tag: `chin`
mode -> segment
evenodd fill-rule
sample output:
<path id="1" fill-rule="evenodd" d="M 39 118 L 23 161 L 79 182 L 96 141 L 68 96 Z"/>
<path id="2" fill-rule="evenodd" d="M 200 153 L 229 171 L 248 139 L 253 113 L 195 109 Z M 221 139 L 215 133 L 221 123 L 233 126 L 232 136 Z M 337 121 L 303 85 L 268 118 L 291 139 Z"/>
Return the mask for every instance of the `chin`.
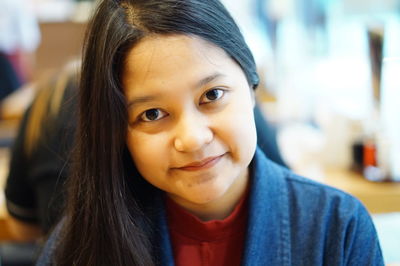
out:
<path id="1" fill-rule="evenodd" d="M 193 203 L 198 205 L 202 205 L 211 204 L 224 196 L 227 192 L 229 188 L 230 187 L 225 187 L 227 188 L 206 188 L 200 191 L 191 194 L 187 199 L 189 201 Z"/>

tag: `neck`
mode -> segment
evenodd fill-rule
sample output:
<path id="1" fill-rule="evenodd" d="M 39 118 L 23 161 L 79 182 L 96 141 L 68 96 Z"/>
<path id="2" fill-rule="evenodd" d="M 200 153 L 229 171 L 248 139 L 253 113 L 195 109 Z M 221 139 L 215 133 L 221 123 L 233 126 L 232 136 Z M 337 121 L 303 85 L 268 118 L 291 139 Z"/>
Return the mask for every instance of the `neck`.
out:
<path id="1" fill-rule="evenodd" d="M 230 187 L 224 194 L 224 195 L 212 201 L 202 204 L 190 203 L 186 202 L 182 204 L 179 199 L 171 195 L 169 195 L 170 198 L 189 212 L 197 217 L 203 221 L 218 220 L 222 220 L 229 216 L 232 212 L 245 193 L 249 182 L 249 178 L 248 169 L 246 169 L 235 181 Z"/>

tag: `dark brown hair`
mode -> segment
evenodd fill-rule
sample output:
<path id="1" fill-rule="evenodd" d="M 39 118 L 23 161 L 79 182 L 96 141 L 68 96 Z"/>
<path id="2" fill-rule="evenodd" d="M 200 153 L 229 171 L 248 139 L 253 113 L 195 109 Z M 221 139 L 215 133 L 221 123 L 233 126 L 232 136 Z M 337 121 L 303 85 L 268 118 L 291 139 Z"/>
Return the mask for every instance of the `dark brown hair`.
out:
<path id="1" fill-rule="evenodd" d="M 80 100 L 75 163 L 70 181 L 69 193 L 66 214 L 59 244 L 57 248 L 56 265 L 151 265 L 156 264 L 151 237 L 151 223 L 143 210 L 153 203 L 140 195 L 152 193 L 149 185 L 143 181 L 133 165 L 125 144 L 127 125 L 126 101 L 122 91 L 121 76 L 127 52 L 144 37 L 150 34 L 181 34 L 197 36 L 225 50 L 242 68 L 251 87 L 255 88 L 259 82 L 253 57 L 233 19 L 218 0 L 102 0 L 98 6 L 87 31 L 82 66 L 79 96 Z"/>

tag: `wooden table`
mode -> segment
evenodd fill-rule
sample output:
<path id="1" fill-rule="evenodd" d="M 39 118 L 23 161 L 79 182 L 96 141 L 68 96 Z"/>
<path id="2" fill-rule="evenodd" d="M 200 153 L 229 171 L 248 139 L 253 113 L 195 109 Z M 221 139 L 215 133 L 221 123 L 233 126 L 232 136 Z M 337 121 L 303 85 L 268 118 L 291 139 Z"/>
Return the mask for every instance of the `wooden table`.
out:
<path id="1" fill-rule="evenodd" d="M 349 193 L 360 199 L 362 203 L 366 206 L 370 213 L 400 212 L 400 183 L 396 183 L 382 182 L 383 183 L 368 181 L 362 175 L 346 170 L 337 170 L 329 169 L 325 171 L 326 175 L 323 182 L 329 185 L 336 187 Z"/>
<path id="2" fill-rule="evenodd" d="M 9 154 L 9 150 L 1 147 L 0 152 L 0 240 L 11 240 L 12 238 L 7 229 L 6 220 L 7 214 L 6 210 L 4 194 L 4 190 L 6 178 L 8 172 Z"/>

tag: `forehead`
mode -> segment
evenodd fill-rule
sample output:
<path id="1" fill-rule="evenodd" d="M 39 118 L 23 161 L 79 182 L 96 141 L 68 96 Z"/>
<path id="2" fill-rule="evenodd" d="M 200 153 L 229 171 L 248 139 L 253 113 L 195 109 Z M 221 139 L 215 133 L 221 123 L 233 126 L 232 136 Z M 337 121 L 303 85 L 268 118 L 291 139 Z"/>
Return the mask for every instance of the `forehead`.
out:
<path id="1" fill-rule="evenodd" d="M 222 49 L 198 37 L 182 35 L 170 35 L 166 36 L 154 35 L 145 38 L 132 48 L 128 54 L 125 63 L 123 75 L 123 79 L 124 87 L 138 87 L 142 88 L 149 85 L 157 86 L 176 83 L 193 82 L 204 76 L 214 73 L 217 69 L 220 72 L 229 72 L 239 67 L 231 57 Z"/>

